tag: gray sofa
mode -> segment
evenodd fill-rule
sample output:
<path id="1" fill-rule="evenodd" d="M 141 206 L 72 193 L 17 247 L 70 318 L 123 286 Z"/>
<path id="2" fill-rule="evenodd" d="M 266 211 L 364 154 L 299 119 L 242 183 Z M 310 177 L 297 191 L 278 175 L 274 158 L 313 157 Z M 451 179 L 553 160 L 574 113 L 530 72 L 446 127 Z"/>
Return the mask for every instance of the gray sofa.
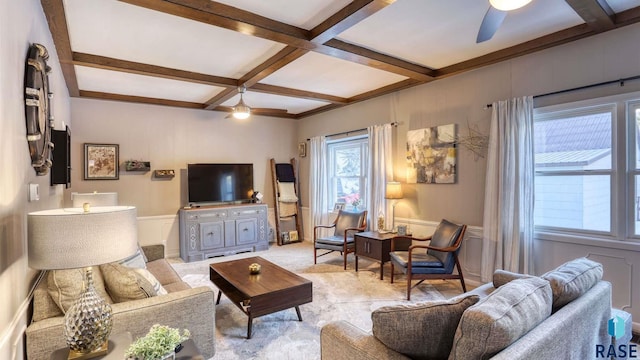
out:
<path id="1" fill-rule="evenodd" d="M 215 320 L 214 292 L 208 287 L 192 288 L 181 280 L 169 263 L 164 258 L 164 248 L 161 244 L 143 248 L 147 260 L 146 268 L 158 281 L 167 292 L 166 294 L 111 304 L 113 315 L 112 335 L 129 331 L 134 339 L 144 336 L 155 323 L 181 329 L 188 329 L 197 347 L 205 358 L 213 357 L 215 350 L 214 346 Z M 63 334 L 64 316 L 58 305 L 52 300 L 48 287 L 49 276 L 45 276 L 34 291 L 33 310 L 33 320 L 26 330 L 26 346 L 27 358 L 31 360 L 49 359 L 53 351 L 66 346 Z M 101 279 L 96 279 L 96 269 L 94 269 L 94 280 L 98 293 Z"/>
<path id="2" fill-rule="evenodd" d="M 321 347 L 322 359 L 409 359 L 413 358 L 432 359 L 596 359 L 596 346 L 601 345 L 607 348 L 612 341 L 607 332 L 607 323 L 611 316 L 611 284 L 602 280 L 602 265 L 583 258 L 568 263 L 540 277 L 500 272 L 494 274 L 494 282 L 486 284 L 453 299 L 432 304 L 405 305 L 378 309 L 372 313 L 373 333 L 367 332 L 344 321 L 331 322 L 321 329 Z M 427 315 L 427 310 L 433 313 L 439 306 L 447 309 L 446 317 L 443 312 Z M 535 299 L 527 304 L 529 298 Z M 434 353 L 443 344 L 443 348 Z M 457 311 L 458 315 L 450 316 Z"/>

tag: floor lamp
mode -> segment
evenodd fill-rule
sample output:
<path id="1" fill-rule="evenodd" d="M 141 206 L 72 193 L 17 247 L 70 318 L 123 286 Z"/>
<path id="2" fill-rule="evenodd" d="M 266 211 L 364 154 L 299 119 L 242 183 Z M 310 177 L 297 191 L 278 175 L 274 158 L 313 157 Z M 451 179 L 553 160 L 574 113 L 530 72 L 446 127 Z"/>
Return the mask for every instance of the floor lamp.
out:
<path id="1" fill-rule="evenodd" d="M 85 268 L 85 286 L 80 296 L 65 314 L 64 335 L 70 350 L 68 359 L 86 359 L 106 354 L 108 341 L 112 326 L 112 314 L 110 305 L 103 300 L 95 290 L 93 283 L 92 267 L 120 260 L 133 254 L 138 250 L 136 208 L 129 206 L 116 206 L 92 207 L 86 202 L 82 208 L 55 209 L 28 213 L 28 260 L 30 268 L 44 270 Z"/>
<path id="2" fill-rule="evenodd" d="M 397 200 L 402 199 L 403 197 L 402 188 L 400 182 L 387 182 L 386 187 L 385 195 L 385 199 L 389 199 L 393 200 L 392 205 L 392 223 L 391 232 L 394 232 L 395 228 L 395 207 L 397 204 Z"/>

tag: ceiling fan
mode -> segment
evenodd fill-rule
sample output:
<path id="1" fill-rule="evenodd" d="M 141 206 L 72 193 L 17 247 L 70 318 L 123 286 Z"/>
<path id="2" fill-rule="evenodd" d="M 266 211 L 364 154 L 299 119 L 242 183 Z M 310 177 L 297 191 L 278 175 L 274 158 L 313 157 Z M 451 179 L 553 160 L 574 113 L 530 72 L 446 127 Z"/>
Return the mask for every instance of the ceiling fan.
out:
<path id="1" fill-rule="evenodd" d="M 506 16 L 508 11 L 514 10 L 523 7 L 528 4 L 532 0 L 489 0 L 490 6 L 484 17 L 480 27 L 476 41 L 477 44 L 491 39 L 502 23 Z"/>
<path id="2" fill-rule="evenodd" d="M 233 117 L 237 119 L 242 120 L 246 119 L 250 116 L 252 112 L 256 114 L 272 115 L 276 113 L 285 113 L 289 112 L 285 109 L 263 108 L 255 108 L 253 109 L 244 103 L 243 96 L 247 90 L 245 86 L 238 86 L 237 90 L 240 95 L 240 100 L 235 106 L 231 107 L 231 113 L 224 118 Z"/>

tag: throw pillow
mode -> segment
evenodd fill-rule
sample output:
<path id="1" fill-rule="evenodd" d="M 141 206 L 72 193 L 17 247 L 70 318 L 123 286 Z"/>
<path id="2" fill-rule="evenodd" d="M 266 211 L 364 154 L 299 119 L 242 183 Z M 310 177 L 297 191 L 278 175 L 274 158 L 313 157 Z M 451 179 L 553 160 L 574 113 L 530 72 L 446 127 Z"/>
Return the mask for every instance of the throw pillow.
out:
<path id="1" fill-rule="evenodd" d="M 85 283 L 85 273 L 84 269 L 79 268 L 77 269 L 53 270 L 49 271 L 47 279 L 47 287 L 49 295 L 64 314 L 75 302 L 84 289 Z M 97 267 L 93 267 L 92 271 L 94 287 L 97 293 L 110 305 L 113 301 L 105 289 L 104 281 L 101 272 Z"/>
<path id="2" fill-rule="evenodd" d="M 33 299 L 33 312 L 32 321 L 35 322 L 52 317 L 62 316 L 64 314 L 49 294 L 47 287 L 47 282 L 46 278 L 42 278 L 38 283 L 34 290 Z"/>
<path id="3" fill-rule="evenodd" d="M 450 352 L 453 338 L 459 320 L 465 310 L 470 306 L 478 302 L 479 296 L 462 296 L 448 300 L 428 302 L 423 304 L 390 306 L 382 307 L 372 312 L 373 330 L 373 335 L 388 347 L 413 359 L 446 359 Z"/>
<path id="4" fill-rule="evenodd" d="M 131 268 L 135 268 L 146 269 L 146 259 L 144 253 L 141 249 L 142 248 L 138 247 L 136 252 L 132 255 L 126 258 L 119 261 L 118 262 L 118 263 Z"/>
<path id="5" fill-rule="evenodd" d="M 152 284 L 143 276 L 138 273 L 136 269 L 127 267 L 117 263 L 110 263 L 99 266 L 103 274 L 108 292 L 116 303 L 152 297 L 158 295 Z"/>
<path id="6" fill-rule="evenodd" d="M 146 269 L 142 269 L 134 268 L 133 270 L 139 275 L 141 276 L 145 279 L 152 285 L 154 292 L 158 295 L 164 295 L 168 294 L 168 293 L 158 280 L 156 278 L 153 274 Z"/>
<path id="7" fill-rule="evenodd" d="M 552 295 L 550 286 L 548 281 L 537 277 L 530 278 L 514 280 L 500 287 L 488 296 L 469 308 L 463 313 L 456 331 L 452 350 L 448 360 L 469 359 L 488 359 L 511 344 L 547 318 L 551 313 Z"/>
<path id="8" fill-rule="evenodd" d="M 505 270 L 496 270 L 493 275 L 493 284 L 495 289 L 513 280 L 524 278 L 529 278 L 533 276 L 531 275 L 523 274 L 510 272 Z"/>
<path id="9" fill-rule="evenodd" d="M 550 282 L 553 295 L 553 312 L 582 295 L 602 279 L 603 273 L 602 265 L 586 258 L 580 258 L 568 262 L 549 272 L 546 273 L 540 277 Z"/>

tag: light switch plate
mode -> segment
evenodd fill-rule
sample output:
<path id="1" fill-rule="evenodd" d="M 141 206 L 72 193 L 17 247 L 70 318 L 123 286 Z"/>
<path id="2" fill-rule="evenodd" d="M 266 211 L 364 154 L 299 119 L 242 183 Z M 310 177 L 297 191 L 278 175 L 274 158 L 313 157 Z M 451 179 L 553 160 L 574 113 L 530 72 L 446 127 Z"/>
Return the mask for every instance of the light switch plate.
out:
<path id="1" fill-rule="evenodd" d="M 30 202 L 39 200 L 39 184 L 35 184 L 31 183 L 29 185 L 29 200 Z"/>

